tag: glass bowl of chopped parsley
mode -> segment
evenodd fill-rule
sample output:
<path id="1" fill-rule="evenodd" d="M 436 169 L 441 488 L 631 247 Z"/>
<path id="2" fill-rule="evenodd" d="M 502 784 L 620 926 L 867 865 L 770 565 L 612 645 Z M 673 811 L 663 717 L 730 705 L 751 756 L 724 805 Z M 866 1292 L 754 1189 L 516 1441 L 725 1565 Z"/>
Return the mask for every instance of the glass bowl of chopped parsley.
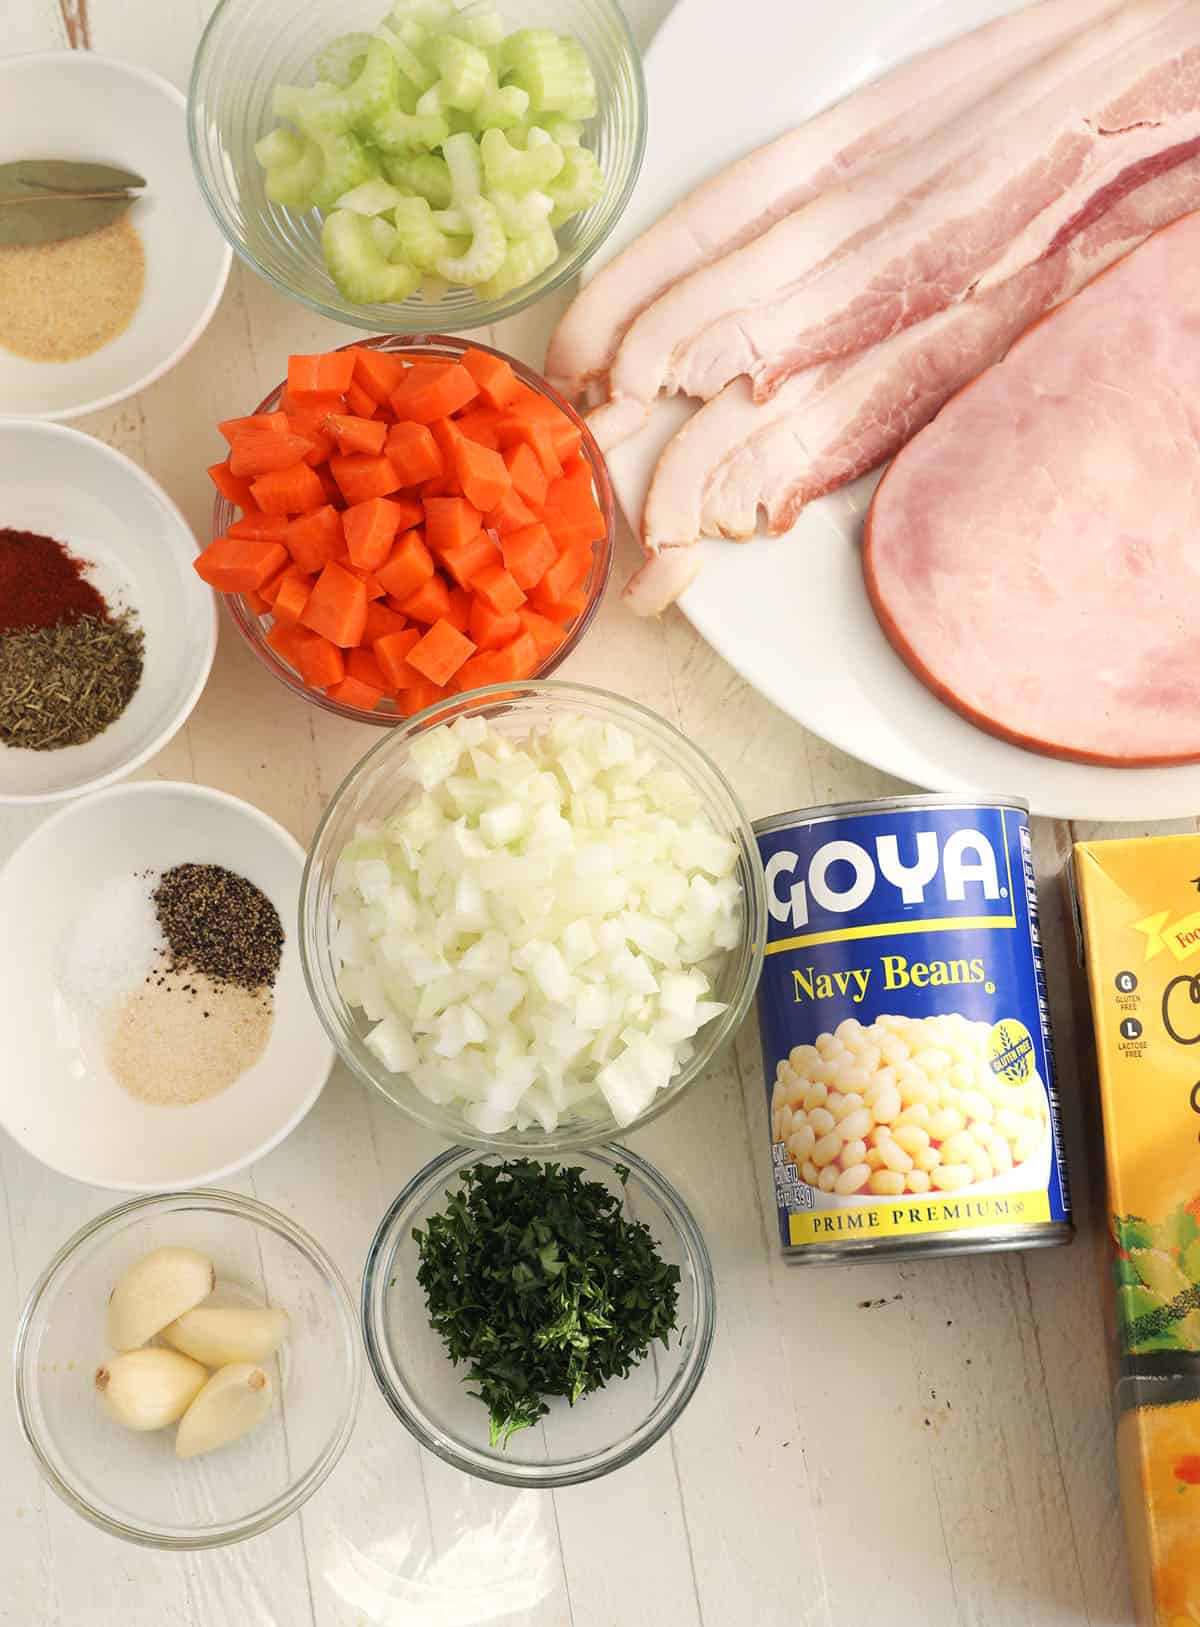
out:
<path id="1" fill-rule="evenodd" d="M 387 1404 L 421 1444 L 461 1470 L 500 1484 L 544 1489 L 592 1480 L 630 1463 L 674 1425 L 694 1393 L 709 1358 L 715 1322 L 714 1276 L 704 1239 L 682 1198 L 653 1167 L 622 1146 L 607 1143 L 554 1161 L 486 1155 L 464 1147 L 451 1148 L 427 1165 L 398 1196 L 381 1223 L 368 1255 L 362 1289 L 363 1332 L 369 1364 Z"/>

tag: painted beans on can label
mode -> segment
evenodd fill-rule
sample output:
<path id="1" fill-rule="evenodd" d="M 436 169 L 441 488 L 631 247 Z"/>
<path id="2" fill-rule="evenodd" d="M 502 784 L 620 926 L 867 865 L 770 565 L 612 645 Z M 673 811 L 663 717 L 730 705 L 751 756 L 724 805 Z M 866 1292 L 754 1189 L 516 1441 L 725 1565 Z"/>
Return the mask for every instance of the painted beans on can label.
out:
<path id="1" fill-rule="evenodd" d="M 1057 1110 L 1027 809 L 1021 803 L 984 804 L 939 797 L 912 797 L 785 814 L 755 824 L 768 896 L 768 934 L 758 1002 L 781 1242 L 790 1259 L 814 1261 L 1032 1246 L 1069 1241 L 1072 1229 Z"/>

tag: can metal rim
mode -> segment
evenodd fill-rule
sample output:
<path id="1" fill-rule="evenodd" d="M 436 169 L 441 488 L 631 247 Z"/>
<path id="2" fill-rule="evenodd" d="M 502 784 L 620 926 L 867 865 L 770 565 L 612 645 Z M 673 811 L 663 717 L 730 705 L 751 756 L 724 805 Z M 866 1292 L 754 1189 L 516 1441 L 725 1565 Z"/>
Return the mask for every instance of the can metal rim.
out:
<path id="1" fill-rule="evenodd" d="M 874 812 L 909 809 L 962 808 L 975 807 L 997 809 L 1009 809 L 1029 815 L 1029 803 L 1025 799 L 1014 797 L 956 795 L 945 793 L 912 794 L 817 806 L 766 816 L 753 822 L 752 827 L 756 835 L 764 835 L 776 830 L 803 824 L 813 824 L 837 818 Z"/>

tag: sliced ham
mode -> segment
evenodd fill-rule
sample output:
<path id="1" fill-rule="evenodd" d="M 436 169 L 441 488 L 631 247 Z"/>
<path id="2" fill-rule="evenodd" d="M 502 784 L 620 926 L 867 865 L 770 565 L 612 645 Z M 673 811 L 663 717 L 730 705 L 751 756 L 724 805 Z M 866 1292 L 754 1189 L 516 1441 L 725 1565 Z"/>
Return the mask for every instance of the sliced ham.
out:
<path id="1" fill-rule="evenodd" d="M 1192 214 L 1156 234 L 1023 336 L 1003 360 L 954 398 L 896 459 L 878 488 L 868 517 L 863 554 L 867 589 L 881 625 L 901 657 L 941 699 L 988 732 L 1051 755 L 1121 767 L 1200 760 L 1200 467 L 1200 214 Z"/>
<path id="2" fill-rule="evenodd" d="M 934 128 L 979 103 L 995 87 L 1068 36 L 1113 9 L 1120 0 L 1043 0 L 910 60 L 803 124 L 753 151 L 700 185 L 602 269 L 569 307 L 551 340 L 545 369 L 552 383 L 573 398 L 609 369 L 622 336 L 636 316 L 679 279 L 745 244 L 826 188 L 841 184 L 885 155 L 924 139 Z"/>
<path id="3" fill-rule="evenodd" d="M 927 424 L 949 397 L 1005 354 L 1011 344 L 1032 322 L 1158 229 L 1200 206 L 1200 143 L 1175 156 L 1176 164 L 1145 179 L 1135 171 L 1126 190 L 1110 193 L 1104 214 L 1078 222 L 1076 234 L 1051 254 L 1015 273 L 1007 282 L 975 295 L 849 360 L 795 376 L 766 403 L 755 404 L 747 380 L 738 379 L 697 412 L 667 446 L 658 463 L 643 514 L 643 536 L 649 559 L 626 596 L 633 608 L 659 614 L 677 580 L 691 580 L 699 566 L 699 550 L 686 573 L 679 547 L 707 534 L 745 539 L 756 531 L 761 509 L 773 534 L 788 531 L 805 505 L 879 466 Z"/>
<path id="4" fill-rule="evenodd" d="M 903 150 L 848 185 L 828 191 L 745 247 L 679 282 L 635 321 L 622 342 L 609 379 L 611 405 L 594 419 L 602 446 L 637 426 L 660 391 L 710 398 L 734 377 L 748 375 L 760 400 L 795 372 L 854 354 L 964 297 L 994 267 L 1005 267 L 1005 251 L 1038 220 L 1045 222 L 1037 256 L 1125 170 L 1200 132 L 1200 7 L 1195 0 L 1136 0 L 1069 40 L 918 147 Z"/>

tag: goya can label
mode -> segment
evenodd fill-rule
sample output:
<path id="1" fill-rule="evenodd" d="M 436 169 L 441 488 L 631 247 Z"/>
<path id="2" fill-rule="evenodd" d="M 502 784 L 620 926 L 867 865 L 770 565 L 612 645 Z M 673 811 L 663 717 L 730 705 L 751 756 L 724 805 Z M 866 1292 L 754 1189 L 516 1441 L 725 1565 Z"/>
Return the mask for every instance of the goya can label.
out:
<path id="1" fill-rule="evenodd" d="M 793 1258 L 836 1258 L 870 1252 L 954 1251 L 1065 1241 L 1070 1235 L 1070 1207 L 1061 1152 L 1029 830 L 1025 807 L 915 797 L 779 816 L 755 825 L 766 878 L 768 934 L 758 1001 L 781 1241 Z"/>

